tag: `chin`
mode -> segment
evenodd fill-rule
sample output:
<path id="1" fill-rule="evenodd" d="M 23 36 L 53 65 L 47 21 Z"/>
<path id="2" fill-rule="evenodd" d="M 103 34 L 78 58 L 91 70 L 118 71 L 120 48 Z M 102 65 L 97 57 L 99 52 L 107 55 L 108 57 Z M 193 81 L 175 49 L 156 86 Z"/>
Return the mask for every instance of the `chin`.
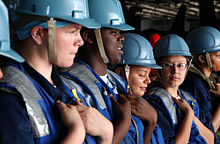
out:
<path id="1" fill-rule="evenodd" d="M 73 62 L 69 62 L 67 63 L 57 64 L 58 67 L 65 68 L 71 67 L 73 64 Z"/>
<path id="2" fill-rule="evenodd" d="M 144 91 L 143 93 L 139 93 L 136 95 L 140 97 L 144 95 Z"/>

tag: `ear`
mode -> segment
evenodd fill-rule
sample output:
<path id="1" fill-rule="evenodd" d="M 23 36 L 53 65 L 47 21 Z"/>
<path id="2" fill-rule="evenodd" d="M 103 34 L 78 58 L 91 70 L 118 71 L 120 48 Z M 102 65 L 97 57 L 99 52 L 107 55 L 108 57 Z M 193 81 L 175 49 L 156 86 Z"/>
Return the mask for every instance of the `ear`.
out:
<path id="1" fill-rule="evenodd" d="M 39 45 L 41 45 L 43 42 L 43 37 L 46 35 L 44 29 L 40 26 L 36 26 L 32 28 L 31 32 L 31 36 L 34 41 Z"/>
<path id="2" fill-rule="evenodd" d="M 206 63 L 206 59 L 204 55 L 200 54 L 198 57 L 198 61 L 201 63 Z"/>
<path id="3" fill-rule="evenodd" d="M 121 67 L 117 67 L 115 70 L 115 72 L 121 76 L 125 81 L 126 79 L 125 72 L 123 68 Z"/>
<path id="4" fill-rule="evenodd" d="M 82 34 L 82 36 L 84 40 L 85 41 L 91 44 L 94 42 L 94 33 L 90 30 L 85 30 Z"/>

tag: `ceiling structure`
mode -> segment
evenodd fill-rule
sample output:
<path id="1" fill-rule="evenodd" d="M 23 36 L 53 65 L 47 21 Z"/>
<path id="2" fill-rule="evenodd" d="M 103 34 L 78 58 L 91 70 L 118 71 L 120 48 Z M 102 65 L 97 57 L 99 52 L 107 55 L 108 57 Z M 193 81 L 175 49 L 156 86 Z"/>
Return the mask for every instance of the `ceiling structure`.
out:
<path id="1" fill-rule="evenodd" d="M 199 10 L 199 0 L 125 0 L 125 3 L 128 9 L 133 6 L 139 7 L 140 11 L 135 13 L 138 15 L 142 17 L 143 18 L 154 20 L 167 20 L 175 18 L 179 9 L 182 6 L 180 5 L 185 5 L 186 7 L 186 13 L 185 18 L 190 21 L 191 20 L 198 20 L 199 18 L 200 13 Z M 214 4 L 216 16 L 216 18 L 220 17 L 218 15 L 220 11 L 220 1 L 214 0 Z"/>

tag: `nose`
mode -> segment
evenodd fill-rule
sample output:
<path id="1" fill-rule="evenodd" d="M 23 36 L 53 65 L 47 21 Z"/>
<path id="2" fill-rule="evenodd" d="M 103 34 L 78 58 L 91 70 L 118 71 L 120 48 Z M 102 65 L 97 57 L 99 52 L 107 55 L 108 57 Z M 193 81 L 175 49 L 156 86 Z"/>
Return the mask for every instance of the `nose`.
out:
<path id="1" fill-rule="evenodd" d="M 119 38 L 119 41 L 123 42 L 125 38 L 124 37 L 120 32 L 119 36 L 118 40 Z"/>
<path id="2" fill-rule="evenodd" d="M 0 79 L 2 79 L 3 75 L 3 73 L 0 67 Z"/>
<path id="3" fill-rule="evenodd" d="M 81 47 L 84 43 L 84 42 L 79 32 L 78 37 L 78 38 L 75 44 L 76 46 Z"/>
<path id="4" fill-rule="evenodd" d="M 177 65 L 173 65 L 172 69 L 173 73 L 178 73 L 178 70 Z"/>
<path id="5" fill-rule="evenodd" d="M 151 82 L 151 80 L 149 76 L 148 75 L 144 81 L 145 84 L 150 84 Z"/>

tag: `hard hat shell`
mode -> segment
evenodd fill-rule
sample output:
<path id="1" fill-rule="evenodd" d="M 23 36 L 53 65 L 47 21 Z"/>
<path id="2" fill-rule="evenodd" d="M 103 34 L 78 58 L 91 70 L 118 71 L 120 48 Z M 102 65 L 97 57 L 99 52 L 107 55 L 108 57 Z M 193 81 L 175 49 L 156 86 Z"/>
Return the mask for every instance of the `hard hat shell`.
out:
<path id="1" fill-rule="evenodd" d="M 76 23 L 89 28 L 100 28 L 100 25 L 94 20 L 89 17 L 88 2 L 88 0 L 18 0 L 15 7 L 16 12 L 17 12 L 25 14 L 29 14 L 39 16 L 43 16 L 51 18 L 51 17 Z"/>
<path id="2" fill-rule="evenodd" d="M 220 51 L 220 32 L 216 29 L 212 27 L 208 26 L 203 26 L 198 28 L 197 28 L 193 30 L 187 35 L 186 40 L 186 41 L 189 46 L 190 50 L 193 55 L 196 55 L 202 53 L 206 53 Z"/>
<path id="3" fill-rule="evenodd" d="M 90 17 L 94 19 L 103 27 L 113 28 L 116 29 L 124 31 L 131 30 L 135 29 L 129 25 L 125 23 L 125 21 L 122 9 L 121 4 L 119 0 L 89 0 L 89 9 Z"/>
<path id="4" fill-rule="evenodd" d="M 152 68 L 157 68 L 155 69 L 161 68 L 160 66 L 156 64 L 156 62 L 154 58 L 152 47 L 148 41 L 148 40 L 143 37 L 140 35 L 132 33 L 127 33 L 125 34 L 124 35 L 125 39 L 123 43 L 123 52 L 122 59 L 120 63 L 121 64 L 134 65 L 138 65 L 147 67 Z"/>
<path id="5" fill-rule="evenodd" d="M 189 48 L 187 44 L 184 40 L 184 39 L 175 34 L 169 34 L 159 39 L 155 45 L 153 49 L 155 59 L 156 58 L 164 56 L 170 56 L 175 55 L 190 56 L 191 58 L 191 52 L 190 54 Z"/>
<path id="6" fill-rule="evenodd" d="M 9 28 L 8 11 L 6 7 L 2 1 L 3 0 L 0 0 L 0 55 L 2 55 L 9 58 L 13 59 L 19 62 L 23 62 L 24 60 L 20 55 L 10 48 L 10 44 L 9 29 Z"/>

